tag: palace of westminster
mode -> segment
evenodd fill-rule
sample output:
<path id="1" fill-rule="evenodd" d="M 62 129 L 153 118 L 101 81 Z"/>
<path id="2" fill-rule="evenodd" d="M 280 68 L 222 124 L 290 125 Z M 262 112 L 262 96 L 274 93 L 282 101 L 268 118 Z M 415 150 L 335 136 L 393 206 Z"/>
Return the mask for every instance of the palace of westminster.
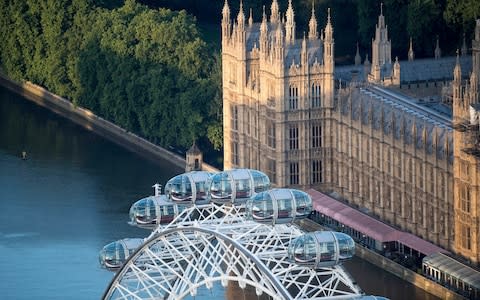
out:
<path id="1" fill-rule="evenodd" d="M 324 29 L 319 31 L 313 6 L 307 33 L 297 39 L 293 8 L 290 0 L 284 16 L 280 13 L 277 0 L 273 0 L 268 17 L 264 9 L 261 23 L 254 23 L 251 12 L 247 20 L 241 3 L 236 19 L 231 17 L 227 0 L 222 11 L 223 116 L 224 136 L 224 169 L 237 167 L 259 169 L 268 175 L 275 186 L 282 187 L 286 186 L 304 189 L 313 188 L 333 196 L 381 220 L 411 233 L 464 257 L 474 263 L 480 263 L 480 139 L 479 126 L 480 104 L 480 20 L 477 21 L 469 57 L 465 40 L 457 57 L 442 57 L 438 42 L 432 59 L 415 59 L 411 41 L 407 61 L 391 60 L 391 44 L 384 16 L 380 11 L 372 44 L 371 63 L 367 55 L 362 64 L 358 49 L 354 65 L 336 67 L 334 60 L 334 36 L 329 11 Z"/>

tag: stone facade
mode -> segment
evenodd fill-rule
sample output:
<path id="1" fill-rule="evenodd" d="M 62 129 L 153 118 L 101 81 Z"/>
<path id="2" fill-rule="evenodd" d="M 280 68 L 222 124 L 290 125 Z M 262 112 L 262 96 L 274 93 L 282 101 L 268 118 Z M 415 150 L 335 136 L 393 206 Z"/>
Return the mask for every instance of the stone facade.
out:
<path id="1" fill-rule="evenodd" d="M 299 40 L 295 38 L 294 10 L 290 0 L 286 13 L 285 21 L 281 19 L 277 0 L 272 1 L 269 19 L 264 9 L 261 23 L 254 23 L 251 15 L 247 23 L 242 6 L 233 24 L 227 0 L 222 12 L 223 117 L 224 127 L 224 169 L 239 167 L 259 169 L 267 174 L 274 185 L 279 187 L 314 188 L 331 194 L 370 214 L 443 247 L 456 252 L 476 262 L 480 260 L 479 237 L 479 162 L 472 143 L 466 145 L 465 140 L 475 135 L 472 130 L 454 130 L 452 124 L 452 103 L 454 124 L 465 124 L 470 115 L 470 104 L 478 102 L 478 75 L 480 60 L 480 36 L 473 41 L 473 74 L 467 87 L 463 85 L 461 69 L 450 86 L 455 64 L 468 72 L 467 57 L 459 59 L 438 57 L 430 60 L 415 60 L 412 49 L 408 61 L 392 63 L 390 42 L 384 16 L 380 12 L 376 35 L 372 45 L 372 64 L 366 58 L 363 66 L 357 53 L 355 66 L 335 69 L 333 31 L 329 12 L 324 30 L 318 34 L 314 7 L 309 24 L 309 32 Z M 407 85 L 410 93 L 424 91 L 421 99 L 405 93 Z M 430 96 L 430 90 L 443 95 Z"/>
<path id="2" fill-rule="evenodd" d="M 230 11 L 227 1 L 223 9 L 222 30 L 223 101 L 224 147 L 224 168 L 247 167 L 264 171 L 276 186 L 320 186 L 332 181 L 329 161 L 333 161 L 331 147 L 333 143 L 331 133 L 334 90 L 334 47 L 333 30 L 329 16 L 322 37 L 318 35 L 316 18 L 313 8 L 308 35 L 300 39 L 295 39 L 294 11 L 290 2 L 287 11 L 285 21 L 280 20 L 277 0 L 271 4 L 271 15 L 268 21 L 264 10 L 261 24 L 250 22 L 246 23 L 242 6 L 237 17 L 237 21 L 231 24 Z"/>
<path id="3" fill-rule="evenodd" d="M 453 85 L 453 122 L 455 130 L 454 135 L 454 193 L 454 217 L 455 235 L 454 250 L 471 261 L 480 262 L 480 140 L 479 121 L 480 109 L 479 96 L 480 56 L 480 20 L 477 20 L 475 31 L 475 38 L 472 42 L 472 56 L 473 64 L 470 78 L 465 83 L 462 79 L 462 71 L 459 63 L 455 66 Z"/>

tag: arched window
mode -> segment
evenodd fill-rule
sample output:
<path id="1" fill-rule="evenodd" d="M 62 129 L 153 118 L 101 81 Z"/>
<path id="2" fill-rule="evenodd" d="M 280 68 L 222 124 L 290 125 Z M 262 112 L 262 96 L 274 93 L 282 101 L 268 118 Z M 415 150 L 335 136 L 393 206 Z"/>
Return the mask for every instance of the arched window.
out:
<path id="1" fill-rule="evenodd" d="M 310 96 L 311 100 L 311 106 L 312 108 L 316 108 L 320 107 L 321 101 L 320 102 L 321 96 L 321 89 L 319 83 L 313 83 L 311 86 Z"/>
<path id="2" fill-rule="evenodd" d="M 298 109 L 298 87 L 294 85 L 290 85 L 289 89 L 288 108 L 291 110 Z"/>

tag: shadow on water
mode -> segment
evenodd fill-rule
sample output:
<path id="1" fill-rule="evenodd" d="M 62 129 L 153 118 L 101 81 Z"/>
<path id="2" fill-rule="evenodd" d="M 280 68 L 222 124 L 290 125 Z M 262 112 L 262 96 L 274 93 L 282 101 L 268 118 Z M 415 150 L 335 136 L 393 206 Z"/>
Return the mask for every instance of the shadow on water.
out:
<path id="1" fill-rule="evenodd" d="M 344 266 L 357 282 L 366 294 L 372 295 L 383 296 L 393 300 L 415 299 L 420 300 L 439 300 L 440 298 L 430 294 L 421 289 L 414 286 L 414 285 L 400 279 L 394 275 L 364 260 L 354 257 L 353 259 L 344 263 Z"/>

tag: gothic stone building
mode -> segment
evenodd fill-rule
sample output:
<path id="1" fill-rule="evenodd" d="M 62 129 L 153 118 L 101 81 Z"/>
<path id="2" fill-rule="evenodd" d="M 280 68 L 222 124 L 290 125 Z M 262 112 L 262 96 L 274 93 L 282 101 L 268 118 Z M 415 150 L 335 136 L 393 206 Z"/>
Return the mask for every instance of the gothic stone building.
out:
<path id="1" fill-rule="evenodd" d="M 478 110 L 478 75 L 480 71 L 480 23 L 477 23 L 476 35 L 473 43 L 473 62 L 465 55 L 455 58 L 441 58 L 438 43 L 434 59 L 415 60 L 411 46 L 408 56 L 410 61 L 392 63 L 390 43 L 383 13 L 379 16 L 375 38 L 372 42 L 372 63 L 366 58 L 363 66 L 357 50 L 355 66 L 335 67 L 333 30 L 329 13 L 323 30 L 319 31 L 313 7 L 308 32 L 296 40 L 294 10 L 290 1 L 283 20 L 277 2 L 273 0 L 268 18 L 264 9 L 261 23 L 254 23 L 252 13 L 246 21 L 242 5 L 234 22 L 226 0 L 222 13 L 223 114 L 224 130 L 224 169 L 244 167 L 262 170 L 269 176 L 273 184 L 280 187 L 313 188 L 329 193 L 370 214 L 464 256 L 474 262 L 480 262 L 479 218 L 480 214 L 478 132 L 478 121 L 473 117 Z M 468 84 L 463 84 L 469 72 L 472 74 Z M 456 79 L 451 83 L 454 67 Z"/>

